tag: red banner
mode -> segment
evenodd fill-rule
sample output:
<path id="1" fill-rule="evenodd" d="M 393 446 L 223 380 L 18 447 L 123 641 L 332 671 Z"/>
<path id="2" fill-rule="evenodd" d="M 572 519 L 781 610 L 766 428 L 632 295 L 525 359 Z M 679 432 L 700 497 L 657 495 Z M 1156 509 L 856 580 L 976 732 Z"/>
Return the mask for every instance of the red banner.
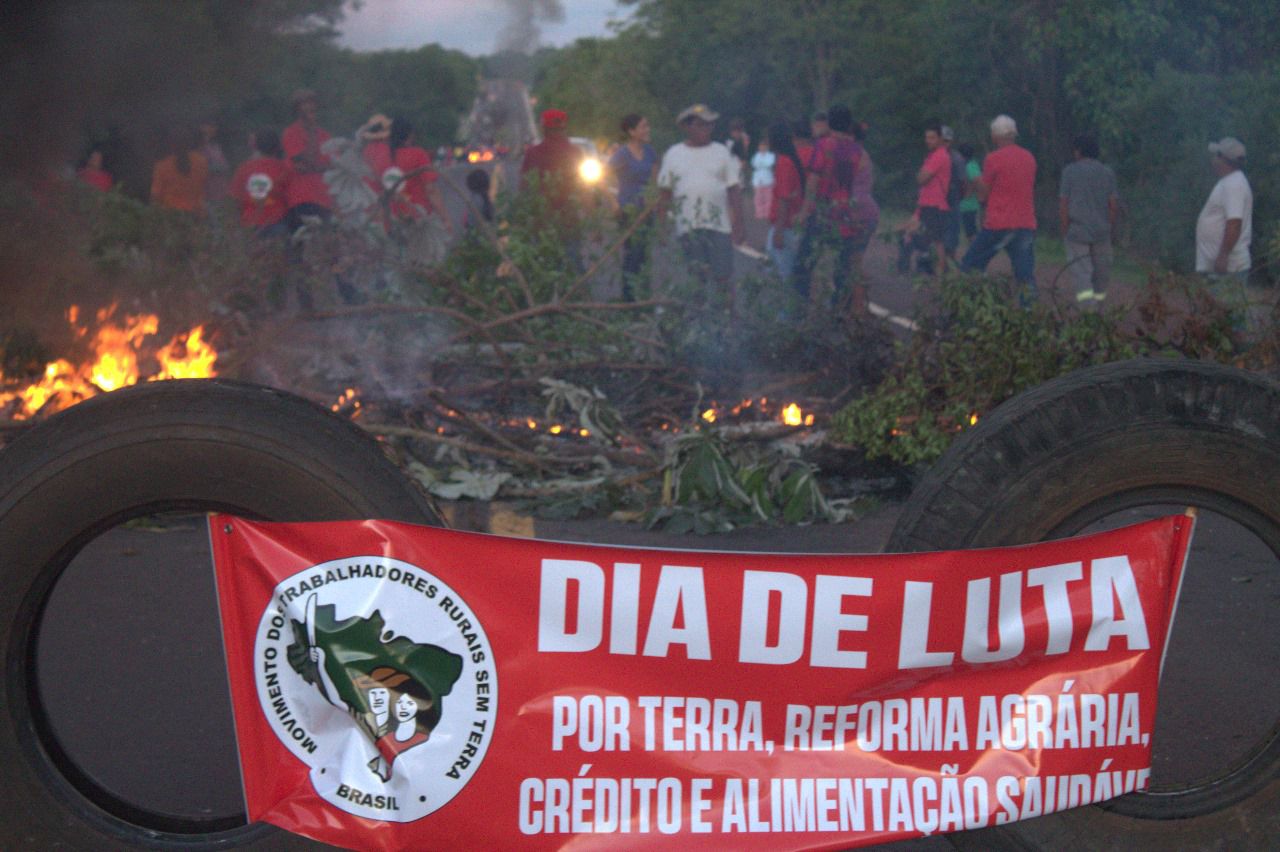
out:
<path id="1" fill-rule="evenodd" d="M 944 553 L 864 556 L 720 553 L 605 547 L 496 537 L 386 522 L 271 524 L 213 515 L 210 522 L 248 816 L 335 845 L 364 849 L 508 848 L 835 848 L 996 825 L 1106 799 L 1147 787 L 1160 665 L 1193 521 L 1175 516 L 1097 535 L 1023 547 Z"/>

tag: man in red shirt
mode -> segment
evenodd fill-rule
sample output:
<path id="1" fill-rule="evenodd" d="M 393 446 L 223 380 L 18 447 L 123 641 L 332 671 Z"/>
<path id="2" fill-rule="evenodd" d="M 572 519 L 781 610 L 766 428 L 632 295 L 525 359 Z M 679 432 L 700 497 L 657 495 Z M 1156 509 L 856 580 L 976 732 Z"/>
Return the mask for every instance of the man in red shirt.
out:
<path id="1" fill-rule="evenodd" d="M 522 180 L 533 179 L 557 216 L 564 224 L 573 221 L 571 204 L 580 187 L 578 170 L 584 155 L 582 151 L 567 139 L 567 113 L 557 109 L 548 109 L 542 113 L 541 121 L 544 132 L 544 140 L 526 151 L 521 168 Z"/>
<path id="2" fill-rule="evenodd" d="M 916 215 L 923 235 L 923 239 L 934 252 L 934 273 L 939 277 L 945 272 L 947 255 L 944 245 L 944 241 L 950 208 L 947 200 L 951 177 L 951 163 L 947 148 L 943 143 L 941 124 L 935 123 L 926 128 L 924 135 L 927 152 L 925 159 L 917 174 L 918 196 Z"/>
<path id="3" fill-rule="evenodd" d="M 286 159 L 294 171 L 288 184 L 286 198 L 290 228 L 295 230 L 302 225 L 302 216 L 314 216 L 326 219 L 332 215 L 333 203 L 324 179 L 324 173 L 330 162 L 320 148 L 331 136 L 317 124 L 318 98 L 314 90 L 302 89 L 293 93 L 292 102 L 296 120 L 284 130 L 281 139 Z"/>
<path id="4" fill-rule="evenodd" d="M 1017 130 L 1015 121 L 1007 115 L 999 115 L 991 124 L 991 136 L 996 149 L 985 157 L 982 174 L 976 184 L 977 197 L 986 204 L 983 228 L 970 245 L 961 263 L 961 271 L 985 270 L 990 260 L 1002 249 L 1009 255 L 1015 279 L 1024 288 L 1019 300 L 1025 305 L 1035 302 L 1037 291 L 1034 272 L 1034 242 L 1036 223 L 1034 208 L 1035 158 L 1029 151 L 1016 144 Z"/>

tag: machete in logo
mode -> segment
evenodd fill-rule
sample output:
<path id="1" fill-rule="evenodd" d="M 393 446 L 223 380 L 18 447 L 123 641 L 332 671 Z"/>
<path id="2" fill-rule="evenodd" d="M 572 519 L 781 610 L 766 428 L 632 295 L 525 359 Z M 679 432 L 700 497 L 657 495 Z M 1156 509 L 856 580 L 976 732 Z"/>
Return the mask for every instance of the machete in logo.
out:
<path id="1" fill-rule="evenodd" d="M 497 674 L 488 639 L 475 614 L 447 584 L 416 565 L 380 557 L 352 557 L 316 565 L 290 576 L 275 588 L 271 604 L 261 617 L 255 645 L 256 679 L 260 705 L 279 741 L 310 768 L 311 785 L 325 801 L 356 816 L 398 822 L 418 820 L 448 803 L 475 774 L 491 739 L 497 711 Z"/>

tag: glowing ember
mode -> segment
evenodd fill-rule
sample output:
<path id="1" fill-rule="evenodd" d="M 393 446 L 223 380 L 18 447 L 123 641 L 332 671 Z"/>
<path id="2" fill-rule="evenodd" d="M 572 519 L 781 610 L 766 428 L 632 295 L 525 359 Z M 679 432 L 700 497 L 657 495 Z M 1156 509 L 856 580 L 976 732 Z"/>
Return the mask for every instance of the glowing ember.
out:
<path id="1" fill-rule="evenodd" d="M 563 427 L 559 424 L 555 424 L 550 427 L 548 431 L 554 435 L 559 435 L 563 431 Z"/>
<path id="2" fill-rule="evenodd" d="M 975 412 L 970 414 L 969 421 L 969 425 L 972 426 L 976 425 L 979 419 L 979 415 Z"/>
<path id="3" fill-rule="evenodd" d="M 710 408 L 703 411 L 701 415 L 701 418 L 708 423 L 714 423 L 717 418 L 717 413 L 714 408 Z"/>
<path id="4" fill-rule="evenodd" d="M 41 412 L 54 413 L 92 396 L 145 381 L 186 378 L 207 378 L 215 375 L 216 351 L 203 337 L 204 329 L 200 326 L 174 336 L 169 342 L 154 350 L 153 356 L 158 365 L 158 372 L 144 378 L 140 376 L 139 361 L 145 357 L 144 342 L 158 332 L 159 320 L 155 314 L 127 315 L 121 324 L 112 320 L 116 305 L 97 311 L 98 328 L 89 344 L 89 359 L 77 366 L 64 358 L 48 363 L 40 380 L 17 390 L 0 392 L 0 408 L 14 408 L 9 416 L 15 420 L 25 420 Z M 82 339 L 89 337 L 89 328 L 78 325 L 79 309 L 74 305 L 67 311 L 67 318 L 76 337 Z"/>
<path id="5" fill-rule="evenodd" d="M 795 403 L 791 403 L 783 408 L 781 415 L 783 421 L 786 425 L 793 426 L 800 426 L 804 424 L 804 418 L 801 408 Z"/>
<path id="6" fill-rule="evenodd" d="M 346 410 L 352 419 L 357 418 L 362 412 L 362 404 L 358 397 L 359 391 L 354 388 L 347 388 L 330 407 L 334 413 L 340 413 Z"/>

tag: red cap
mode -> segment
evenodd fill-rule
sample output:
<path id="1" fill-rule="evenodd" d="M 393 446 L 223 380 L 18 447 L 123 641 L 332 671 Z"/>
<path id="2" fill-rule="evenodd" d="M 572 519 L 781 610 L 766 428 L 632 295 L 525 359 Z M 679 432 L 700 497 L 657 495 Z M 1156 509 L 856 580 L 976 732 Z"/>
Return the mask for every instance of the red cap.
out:
<path id="1" fill-rule="evenodd" d="M 563 129 L 567 124 L 567 113 L 561 110 L 555 109 L 547 109 L 541 115 L 541 122 L 543 127 L 547 129 Z"/>

